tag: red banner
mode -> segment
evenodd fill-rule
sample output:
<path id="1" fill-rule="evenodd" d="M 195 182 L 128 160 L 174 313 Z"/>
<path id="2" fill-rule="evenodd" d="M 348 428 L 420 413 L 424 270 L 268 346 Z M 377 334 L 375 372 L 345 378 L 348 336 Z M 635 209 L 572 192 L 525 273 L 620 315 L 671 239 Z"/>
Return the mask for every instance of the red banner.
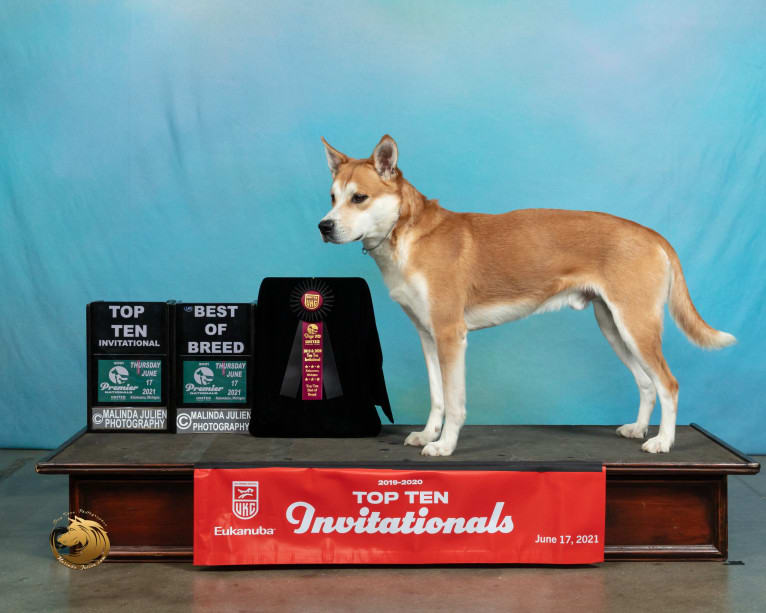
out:
<path id="1" fill-rule="evenodd" d="M 528 471 L 335 469 L 291 468 L 246 468 L 242 469 L 196 469 L 194 481 L 194 563 L 200 565 L 273 564 L 431 564 L 476 563 L 581 564 L 604 561 L 605 472 L 538 472 Z"/>

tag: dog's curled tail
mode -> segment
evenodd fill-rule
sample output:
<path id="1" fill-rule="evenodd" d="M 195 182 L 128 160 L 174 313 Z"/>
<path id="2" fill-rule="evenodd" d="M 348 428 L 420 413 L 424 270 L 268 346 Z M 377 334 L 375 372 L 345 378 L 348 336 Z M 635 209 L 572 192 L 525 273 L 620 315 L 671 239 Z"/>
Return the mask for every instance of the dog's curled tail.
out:
<path id="1" fill-rule="evenodd" d="M 718 349 L 735 344 L 737 340 L 733 335 L 713 328 L 702 319 L 691 300 L 679 259 L 672 247 L 668 244 L 665 249 L 670 263 L 670 285 L 668 299 L 669 311 L 675 322 L 691 342 L 704 349 Z"/>

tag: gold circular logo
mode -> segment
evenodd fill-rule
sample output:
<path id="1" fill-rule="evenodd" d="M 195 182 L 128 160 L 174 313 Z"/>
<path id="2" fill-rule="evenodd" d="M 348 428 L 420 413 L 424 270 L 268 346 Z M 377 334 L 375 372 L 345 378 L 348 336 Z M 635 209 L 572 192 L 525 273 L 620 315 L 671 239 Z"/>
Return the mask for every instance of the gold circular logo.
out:
<path id="1" fill-rule="evenodd" d="M 72 569 L 83 570 L 99 565 L 109 555 L 110 543 L 104 521 L 95 514 L 81 510 L 77 513 L 72 512 L 63 514 L 53 522 L 54 526 L 49 538 L 50 546 L 55 558 L 64 565 Z"/>
<path id="2" fill-rule="evenodd" d="M 318 328 L 317 324 L 312 323 L 307 325 L 306 330 L 307 334 L 312 336 L 318 334 Z"/>
<path id="3" fill-rule="evenodd" d="M 311 278 L 309 279 L 299 279 L 295 286 L 291 290 L 289 300 L 289 306 L 298 319 L 307 322 L 316 322 L 325 319 L 333 308 L 334 302 L 333 292 L 329 285 L 321 279 Z"/>
<path id="4" fill-rule="evenodd" d="M 311 290 L 304 293 L 301 298 L 301 302 L 303 307 L 309 311 L 316 311 L 321 307 L 323 303 L 323 299 L 322 295 L 318 292 L 314 290 Z"/>

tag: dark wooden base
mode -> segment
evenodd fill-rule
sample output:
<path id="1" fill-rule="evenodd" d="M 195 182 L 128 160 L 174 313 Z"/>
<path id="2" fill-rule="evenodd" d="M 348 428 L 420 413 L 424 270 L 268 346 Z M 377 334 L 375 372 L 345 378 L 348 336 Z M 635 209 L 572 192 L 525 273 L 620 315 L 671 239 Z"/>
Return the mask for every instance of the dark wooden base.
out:
<path id="1" fill-rule="evenodd" d="M 400 445 L 409 427 L 388 427 L 376 439 L 259 439 L 238 435 L 97 434 L 81 433 L 36 465 L 38 473 L 70 475 L 70 511 L 84 509 L 104 518 L 112 544 L 109 561 L 191 561 L 193 532 L 193 467 L 199 463 L 236 463 L 242 465 L 301 465 L 433 468 L 440 466 L 490 467 L 510 469 L 562 461 L 601 461 L 607 467 L 605 558 L 609 560 L 725 560 L 727 556 L 727 474 L 756 474 L 761 466 L 695 425 L 678 428 L 676 447 L 671 454 L 658 456 L 639 452 L 640 443 L 617 438 L 612 427 L 576 426 L 474 426 L 465 428 L 457 452 L 449 458 L 422 458 L 415 449 Z"/>

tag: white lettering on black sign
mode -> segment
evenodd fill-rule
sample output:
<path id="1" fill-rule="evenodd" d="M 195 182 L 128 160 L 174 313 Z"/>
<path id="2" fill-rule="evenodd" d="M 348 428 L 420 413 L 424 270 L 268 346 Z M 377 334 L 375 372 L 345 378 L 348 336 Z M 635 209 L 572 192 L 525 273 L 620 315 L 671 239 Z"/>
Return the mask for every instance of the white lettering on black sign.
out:
<path id="1" fill-rule="evenodd" d="M 234 317 L 238 309 L 238 305 L 194 305 L 194 318 L 204 317 L 211 318 Z"/>
<path id="2" fill-rule="evenodd" d="M 244 352 L 244 343 L 239 341 L 187 341 L 187 354 L 236 354 Z M 232 318 L 236 315 L 239 305 L 194 305 L 194 318 Z M 223 336 L 227 331 L 228 323 L 206 323 L 203 330 L 207 336 Z"/>
<path id="3" fill-rule="evenodd" d="M 242 353 L 244 350 L 244 343 L 237 341 L 188 341 L 188 354 L 231 354 Z"/>
<path id="4" fill-rule="evenodd" d="M 108 326 L 111 330 L 113 339 L 98 338 L 97 345 L 104 348 L 115 347 L 160 347 L 157 339 L 148 339 L 148 325 L 135 323 L 113 323 Z M 112 319 L 133 320 L 140 318 L 145 313 L 145 307 L 141 305 L 117 305 L 106 305 L 111 314 Z"/>

